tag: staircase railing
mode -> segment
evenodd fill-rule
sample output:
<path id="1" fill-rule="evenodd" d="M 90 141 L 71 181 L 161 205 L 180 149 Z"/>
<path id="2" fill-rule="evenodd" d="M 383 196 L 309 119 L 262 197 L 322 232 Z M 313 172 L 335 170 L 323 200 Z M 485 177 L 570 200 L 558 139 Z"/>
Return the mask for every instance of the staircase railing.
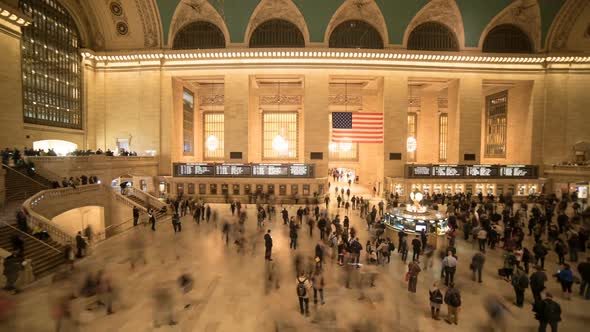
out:
<path id="1" fill-rule="evenodd" d="M 32 196 L 23 203 L 23 207 L 27 213 L 29 224 L 33 226 L 37 226 L 46 231 L 51 236 L 53 240 L 63 245 L 69 242 L 74 244 L 74 236 L 70 234 L 55 223 L 35 211 L 35 207 L 39 205 L 43 201 L 66 197 L 79 194 L 80 193 L 100 190 L 104 190 L 104 186 L 97 184 L 90 185 L 86 185 L 75 188 L 64 188 L 44 190 Z"/>
<path id="2" fill-rule="evenodd" d="M 4 225 L 9 227 L 26 236 L 38 242 L 39 242 L 45 246 L 58 253 L 62 253 L 63 252 L 58 249 L 39 239 L 38 239 L 31 235 L 27 233 L 22 231 L 15 227 L 9 224 L 4 221 L 1 221 Z"/>
<path id="3" fill-rule="evenodd" d="M 165 203 L 161 201 L 157 198 L 143 191 L 136 188 L 128 188 L 129 192 L 130 193 L 145 202 L 148 206 L 153 207 L 159 209 L 166 206 L 166 203 Z"/>
<path id="4" fill-rule="evenodd" d="M 44 188 L 50 188 L 48 185 L 44 184 L 25 174 L 19 171 L 14 168 L 2 163 L 2 166 L 32 181 L 40 185 Z"/>

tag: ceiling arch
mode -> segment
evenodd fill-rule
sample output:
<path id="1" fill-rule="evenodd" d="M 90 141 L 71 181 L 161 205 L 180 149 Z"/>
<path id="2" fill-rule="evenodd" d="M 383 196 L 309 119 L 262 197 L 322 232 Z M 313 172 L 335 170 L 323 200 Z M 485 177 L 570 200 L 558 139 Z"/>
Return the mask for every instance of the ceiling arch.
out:
<path id="1" fill-rule="evenodd" d="M 291 0 L 261 0 L 259 4 L 253 12 L 250 20 L 246 28 L 244 38 L 243 36 L 244 45 L 249 43 L 252 32 L 261 24 L 272 19 L 279 19 L 287 21 L 294 24 L 302 34 L 306 46 L 309 46 L 310 40 L 309 31 L 305 19 L 297 7 L 296 7 Z"/>
<path id="2" fill-rule="evenodd" d="M 383 15 L 374 0 L 346 0 L 337 10 L 332 17 L 326 28 L 324 39 L 326 45 L 329 44 L 330 36 L 333 30 L 343 22 L 351 20 L 358 20 L 363 21 L 371 25 L 380 33 L 384 46 L 389 45 L 389 40 L 387 28 Z"/>
<path id="3" fill-rule="evenodd" d="M 216 9 L 206 0 L 195 0 L 197 1 L 185 2 L 180 2 L 177 7 L 171 22 L 168 35 L 166 39 L 168 48 L 172 48 L 173 41 L 175 36 L 183 27 L 192 22 L 203 21 L 211 23 L 218 27 L 222 31 L 225 38 L 226 48 L 231 40 L 229 31 L 224 20 Z"/>
<path id="4" fill-rule="evenodd" d="M 411 33 L 415 28 L 421 24 L 432 21 L 440 23 L 449 28 L 455 35 L 459 45 L 459 49 L 463 49 L 465 46 L 465 37 L 461 13 L 455 1 L 456 0 L 433 0 L 421 9 L 407 27 L 404 34 L 403 45 L 407 49 L 408 40 Z"/>
<path id="5" fill-rule="evenodd" d="M 541 15 L 537 0 L 517 0 L 505 8 L 491 20 L 482 33 L 477 48 L 482 49 L 484 41 L 487 35 L 494 27 L 505 24 L 510 24 L 518 27 L 526 34 L 527 34 L 532 44 L 533 53 L 538 51 L 542 48 Z"/>

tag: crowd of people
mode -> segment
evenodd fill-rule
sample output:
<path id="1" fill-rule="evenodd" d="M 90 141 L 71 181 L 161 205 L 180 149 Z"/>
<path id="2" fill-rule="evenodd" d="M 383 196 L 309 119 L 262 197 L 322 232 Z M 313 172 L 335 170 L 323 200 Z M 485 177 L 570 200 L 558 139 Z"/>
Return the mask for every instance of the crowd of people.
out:
<path id="1" fill-rule="evenodd" d="M 24 147 L 22 152 L 17 148 L 5 148 L 2 152 L 2 163 L 8 165 L 11 160 L 16 167 L 25 163 L 26 163 L 24 157 L 53 156 L 58 156 L 57 152 L 53 148 L 43 149 L 36 149 Z M 89 150 L 75 150 L 67 153 L 66 156 L 90 156 L 95 155 L 116 156 L 138 156 L 137 152 L 124 149 L 119 149 L 119 151 L 113 151 L 108 148 L 105 152 L 100 148 L 96 150 L 87 149 Z"/>

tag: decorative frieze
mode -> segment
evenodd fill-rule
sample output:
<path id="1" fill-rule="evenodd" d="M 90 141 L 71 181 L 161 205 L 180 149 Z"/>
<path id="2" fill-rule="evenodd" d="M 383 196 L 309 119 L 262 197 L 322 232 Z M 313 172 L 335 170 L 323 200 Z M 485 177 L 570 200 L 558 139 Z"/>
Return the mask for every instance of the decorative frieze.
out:
<path id="1" fill-rule="evenodd" d="M 421 106 L 421 98 L 418 96 L 408 97 L 408 103 L 409 107 L 415 107 L 420 108 Z"/>
<path id="2" fill-rule="evenodd" d="M 199 102 L 200 106 L 223 106 L 224 104 L 224 95 L 205 95 L 199 97 Z"/>
<path id="3" fill-rule="evenodd" d="M 441 109 L 447 109 L 448 107 L 448 98 L 441 97 L 439 98 L 438 99 L 438 108 Z"/>
<path id="4" fill-rule="evenodd" d="M 259 96 L 259 104 L 262 105 L 302 105 L 302 96 L 298 95 L 267 95 L 265 96 Z"/>
<path id="5" fill-rule="evenodd" d="M 358 106 L 362 106 L 362 96 L 358 96 L 352 95 L 354 96 L 339 94 L 335 95 L 330 95 L 329 98 L 329 104 L 332 105 L 343 105 Z"/>

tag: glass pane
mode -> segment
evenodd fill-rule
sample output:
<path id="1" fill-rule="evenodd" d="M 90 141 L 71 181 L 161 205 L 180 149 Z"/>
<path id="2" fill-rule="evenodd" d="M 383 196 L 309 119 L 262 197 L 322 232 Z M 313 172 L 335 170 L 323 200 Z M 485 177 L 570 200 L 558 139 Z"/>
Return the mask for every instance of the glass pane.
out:
<path id="1" fill-rule="evenodd" d="M 263 112 L 263 159 L 276 159 L 280 160 L 297 159 L 298 141 L 298 112 Z"/>
<path id="2" fill-rule="evenodd" d="M 194 94 L 190 91 L 185 89 L 183 92 L 183 156 L 194 156 Z"/>
<path id="3" fill-rule="evenodd" d="M 204 150 L 204 160 L 220 159 L 224 159 L 224 113 L 220 112 L 209 112 L 204 114 L 203 118 Z"/>

